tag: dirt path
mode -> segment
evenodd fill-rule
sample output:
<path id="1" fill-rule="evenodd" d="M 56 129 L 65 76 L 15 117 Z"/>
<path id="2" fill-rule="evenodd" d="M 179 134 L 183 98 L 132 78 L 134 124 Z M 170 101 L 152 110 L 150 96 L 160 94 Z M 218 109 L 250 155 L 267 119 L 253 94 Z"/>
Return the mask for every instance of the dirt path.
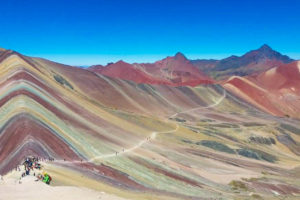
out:
<path id="1" fill-rule="evenodd" d="M 223 89 L 223 94 L 221 98 L 219 99 L 214 103 L 204 107 L 200 106 L 202 107 L 198 107 L 187 110 L 180 112 L 174 114 L 169 117 L 172 118 L 178 115 L 178 114 L 192 112 L 190 111 L 200 110 L 204 109 L 211 108 L 218 106 L 225 98 L 227 94 L 225 89 Z"/>
<path id="2" fill-rule="evenodd" d="M 127 149 L 124 149 L 123 151 L 107 154 L 94 157 L 86 161 L 69 161 L 59 160 L 55 160 L 55 162 L 68 163 L 81 163 L 92 162 L 97 160 L 109 158 L 119 156 L 125 154 L 125 153 L 129 153 L 139 148 L 144 144 L 156 138 L 157 134 L 169 133 L 173 133 L 177 131 L 179 129 L 179 125 L 176 122 L 176 128 L 168 131 L 154 132 L 148 137 L 141 141 L 136 145 Z M 204 107 L 202 106 L 190 109 L 185 111 L 179 112 L 176 113 L 170 116 L 169 117 L 169 118 L 173 118 L 174 117 L 181 113 L 185 113 L 192 112 L 192 111 L 204 109 L 211 108 L 218 106 L 225 98 L 227 94 L 225 89 L 223 89 L 223 95 L 214 103 Z M 173 123 L 175 122 L 170 122 L 167 120 L 168 123 Z"/>

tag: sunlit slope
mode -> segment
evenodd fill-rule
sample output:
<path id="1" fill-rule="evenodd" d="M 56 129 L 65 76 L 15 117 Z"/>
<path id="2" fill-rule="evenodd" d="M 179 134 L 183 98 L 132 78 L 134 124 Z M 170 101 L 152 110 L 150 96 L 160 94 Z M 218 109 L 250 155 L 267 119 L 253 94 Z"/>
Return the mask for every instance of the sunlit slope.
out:
<path id="1" fill-rule="evenodd" d="M 133 82 L 116 79 L 94 73 L 90 71 L 74 67 L 66 66 L 56 63 L 41 59 L 34 59 L 33 62 L 51 69 L 64 76 L 67 81 L 73 86 L 77 88 L 74 89 L 83 96 L 97 104 L 107 107 L 130 111 L 136 112 L 149 115 L 157 115 L 157 114 L 166 116 L 170 115 L 183 109 L 187 109 L 213 102 L 213 99 L 206 98 L 197 88 L 189 87 L 173 87 L 162 85 L 157 85 L 137 84 Z M 215 88 L 214 84 L 206 86 Z"/>
<path id="2" fill-rule="evenodd" d="M 1 146 L 3 150 L 1 152 L 1 170 L 7 171 L 6 167 L 9 162 L 19 163 L 23 156 L 28 153 L 33 153 L 40 154 L 39 150 L 43 150 L 42 155 L 46 157 L 53 157 L 63 159 L 88 159 L 105 153 L 114 152 L 116 148 L 131 146 L 146 136 L 149 132 L 148 127 L 139 125 L 124 119 L 120 116 L 109 112 L 78 93 L 73 89 L 62 86 L 53 76 L 59 76 L 49 69 L 33 65 L 16 53 L 11 53 L 2 60 L 0 69 L 1 79 L 1 124 L 2 128 L 1 141 Z M 29 142 L 35 144 L 29 145 L 28 149 L 19 149 Z M 132 140 L 123 140 L 124 137 L 130 137 Z M 58 140 L 61 144 L 55 146 Z M 30 148 L 35 145 L 39 146 L 32 149 Z M 34 130 L 31 126 L 35 126 Z"/>
<path id="3" fill-rule="evenodd" d="M 225 88 L 229 90 L 246 101 L 265 111 L 274 115 L 281 116 L 289 117 L 300 118 L 300 95 L 299 90 L 300 78 L 299 61 L 287 64 L 274 68 L 255 76 L 243 77 L 232 77 L 223 84 Z"/>
<path id="4" fill-rule="evenodd" d="M 299 183 L 292 178 L 297 175 L 299 163 L 299 121 L 274 117 L 247 103 L 219 85 L 203 85 L 196 87 L 178 87 L 138 84 L 102 76 L 83 69 L 67 66 L 37 58 L 25 57 L 15 52 L 7 51 L 0 58 L 0 129 L 0 173 L 5 174 L 21 162 L 24 156 L 35 155 L 47 158 L 55 158 L 54 162 L 44 162 L 45 170 L 53 176 L 53 185 L 65 185 L 82 186 L 111 193 L 129 199 L 194 199 L 217 198 L 232 199 L 236 197 L 242 198 L 251 196 L 251 192 L 258 194 L 266 199 L 273 199 L 272 189 L 281 194 L 283 189 L 288 195 L 299 194 Z M 228 184 L 234 180 L 242 180 L 247 189 L 232 189 L 236 185 Z M 258 186 L 266 184 L 263 190 Z"/>

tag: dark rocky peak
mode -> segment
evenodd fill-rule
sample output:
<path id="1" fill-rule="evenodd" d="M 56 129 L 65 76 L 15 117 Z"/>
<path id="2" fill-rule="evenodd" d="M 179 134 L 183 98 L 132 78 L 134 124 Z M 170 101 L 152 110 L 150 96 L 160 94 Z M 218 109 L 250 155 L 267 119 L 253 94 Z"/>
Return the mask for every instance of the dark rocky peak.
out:
<path id="1" fill-rule="evenodd" d="M 185 55 L 180 52 L 176 53 L 174 57 L 175 59 L 188 60 L 185 56 Z"/>

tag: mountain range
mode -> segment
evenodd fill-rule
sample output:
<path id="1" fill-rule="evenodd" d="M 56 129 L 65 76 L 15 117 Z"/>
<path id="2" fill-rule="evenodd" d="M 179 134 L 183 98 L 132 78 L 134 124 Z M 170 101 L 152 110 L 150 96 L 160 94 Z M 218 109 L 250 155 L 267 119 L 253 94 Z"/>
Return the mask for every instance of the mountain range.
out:
<path id="1" fill-rule="evenodd" d="M 276 67 L 282 64 L 293 62 L 294 60 L 273 50 L 272 48 L 265 44 L 258 49 L 257 50 L 253 50 L 241 56 L 231 56 L 227 58 L 220 60 L 192 60 L 191 62 L 201 70 L 202 70 L 210 75 L 214 78 L 218 79 L 222 79 L 227 78 L 233 75 L 245 76 L 260 73 L 269 69 L 273 67 Z M 209 63 L 209 65 L 206 64 Z"/>
<path id="2" fill-rule="evenodd" d="M 143 63 L 139 64 L 137 63 L 131 64 L 121 61 L 114 63 L 109 64 L 106 66 L 93 66 L 88 69 L 94 72 L 102 74 L 110 77 L 119 78 L 125 80 L 129 80 L 133 81 L 137 83 L 156 84 L 163 84 L 175 86 L 186 85 L 195 86 L 204 83 L 212 83 L 213 81 L 200 70 L 195 67 L 183 54 L 177 53 L 175 56 L 169 57 L 154 63 Z"/>
<path id="3" fill-rule="evenodd" d="M 242 76 L 246 76 L 260 73 L 267 70 L 280 65 L 293 62 L 294 60 L 272 49 L 272 48 L 265 44 L 258 49 L 250 51 L 241 56 L 231 56 L 227 58 L 219 60 L 208 59 L 188 60 L 182 53 L 178 53 L 174 56 L 171 56 L 154 63 L 143 63 L 139 64 L 137 63 L 131 64 L 120 61 L 116 63 L 111 63 L 106 66 L 93 66 L 88 69 L 109 76 L 126 80 L 131 80 L 140 83 L 160 84 L 177 85 L 187 85 L 194 86 L 203 83 L 212 83 L 213 80 L 224 80 L 234 75 Z"/>
<path id="4" fill-rule="evenodd" d="M 30 57 L 11 50 L 0 49 L 0 174 L 5 178 L 0 180 L 0 187 L 10 183 L 20 187 L 24 187 L 20 196 L 25 196 L 29 192 L 26 186 L 39 183 L 22 182 L 20 171 L 16 170 L 23 162 L 25 157 L 34 156 L 42 158 L 43 170 L 51 175 L 52 183 L 48 188 L 55 190 L 63 186 L 84 187 L 115 195 L 122 199 L 176 200 L 193 199 L 272 199 L 279 196 L 297 200 L 300 194 L 300 122 L 300 63 L 278 53 L 265 45 L 259 49 L 248 53 L 240 57 L 233 57 L 225 61 L 205 60 L 202 67 L 179 53 L 154 63 L 137 63 L 131 64 L 121 61 L 104 66 L 97 65 L 86 69 L 62 64 L 41 58 Z M 213 68 L 219 79 L 206 72 L 206 68 Z M 244 75 L 233 75 L 241 69 L 245 71 Z"/>
<path id="5" fill-rule="evenodd" d="M 107 76 L 124 80 L 129 80 L 138 83 L 175 86 L 196 86 L 202 84 L 220 84 L 225 86 L 226 88 L 247 101 L 272 114 L 283 116 L 288 116 L 299 117 L 298 111 L 300 110 L 298 87 L 298 82 L 299 78 L 297 70 L 298 62 L 274 50 L 267 45 L 263 45 L 259 49 L 250 51 L 241 56 L 233 56 L 220 60 L 188 60 L 182 53 L 178 53 L 174 56 L 171 56 L 154 63 L 137 63 L 131 64 L 121 61 L 115 63 L 111 63 L 106 66 L 91 66 L 88 70 Z M 281 81 L 275 81 L 279 76 Z M 293 103 L 289 102 L 292 98 Z M 290 71 L 294 73 L 293 77 Z"/>

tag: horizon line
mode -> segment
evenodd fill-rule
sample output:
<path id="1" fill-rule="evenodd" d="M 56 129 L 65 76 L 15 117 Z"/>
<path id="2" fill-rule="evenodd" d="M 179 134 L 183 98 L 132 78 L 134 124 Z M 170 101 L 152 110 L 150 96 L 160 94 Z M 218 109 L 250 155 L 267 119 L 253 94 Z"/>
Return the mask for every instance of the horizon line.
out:
<path id="1" fill-rule="evenodd" d="M 140 54 L 134 55 L 125 55 L 103 54 L 30 54 L 32 55 L 25 54 L 31 57 L 36 57 L 49 60 L 55 62 L 67 65 L 76 66 L 82 66 L 86 67 L 96 65 L 106 65 L 109 63 L 114 63 L 122 60 L 123 61 L 131 64 L 136 63 L 153 63 L 157 61 L 161 60 L 167 57 L 173 56 L 176 54 L 167 55 L 169 54 L 148 54 L 138 55 Z M 245 53 L 221 54 L 182 54 L 189 60 L 221 60 L 227 58 L 231 56 L 241 56 Z M 295 60 L 300 60 L 300 53 L 286 53 L 282 55 L 286 55 Z"/>
<path id="2" fill-rule="evenodd" d="M 85 67 L 96 65 L 106 65 L 110 63 L 114 63 L 119 61 L 123 61 L 130 64 L 137 63 L 153 63 L 157 61 L 161 60 L 167 57 L 175 56 L 178 52 L 182 54 L 189 60 L 221 60 L 227 58 L 231 56 L 241 56 L 247 53 L 252 50 L 246 52 L 224 53 L 211 54 L 207 53 L 198 54 L 192 53 L 182 53 L 182 51 L 173 52 L 169 54 L 126 54 L 128 55 L 122 54 L 93 54 L 95 53 L 87 54 L 58 54 L 32 53 L 34 54 L 24 52 L 24 53 L 17 50 L 8 49 L 0 47 L 0 49 L 5 50 L 10 50 L 14 51 L 19 52 L 24 55 L 31 57 L 35 57 L 45 59 L 62 64 L 68 65 L 72 66 Z M 295 60 L 300 60 L 300 53 L 290 52 L 286 53 L 282 53 L 278 51 L 273 49 L 274 50 Z"/>

